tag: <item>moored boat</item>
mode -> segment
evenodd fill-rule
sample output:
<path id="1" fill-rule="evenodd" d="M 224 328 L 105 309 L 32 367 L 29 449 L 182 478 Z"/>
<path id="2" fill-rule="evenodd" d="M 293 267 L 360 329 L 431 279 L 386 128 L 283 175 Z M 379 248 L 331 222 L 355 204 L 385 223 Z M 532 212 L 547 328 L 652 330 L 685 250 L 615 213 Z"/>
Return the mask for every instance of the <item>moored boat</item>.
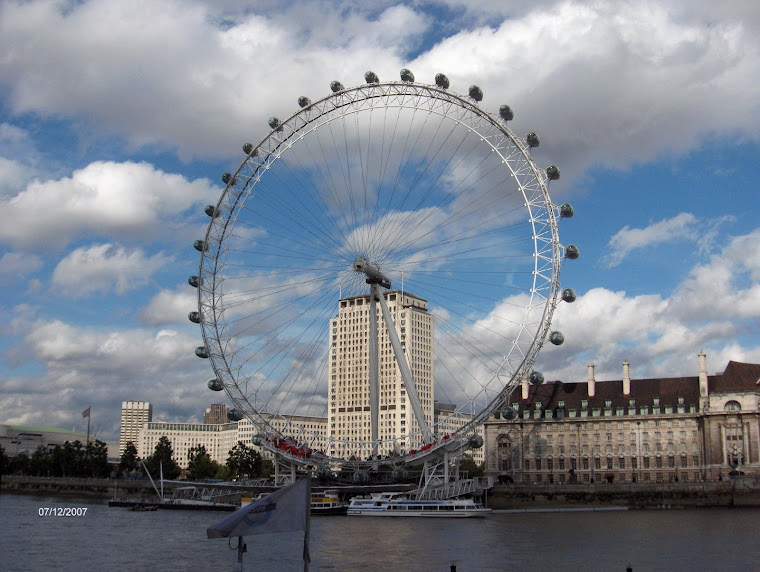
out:
<path id="1" fill-rule="evenodd" d="M 138 504 L 131 506 L 130 510 L 134 511 L 145 512 L 153 512 L 158 510 L 158 506 L 156 505 L 143 504 L 137 505 Z"/>
<path id="2" fill-rule="evenodd" d="M 348 504 L 342 501 L 336 491 L 329 490 L 327 491 L 316 491 L 311 493 L 310 506 L 310 511 L 312 515 L 345 515 L 347 512 Z"/>
<path id="3" fill-rule="evenodd" d="M 369 497 L 353 497 L 348 506 L 347 515 L 352 516 L 424 517 L 445 518 L 461 518 L 484 517 L 492 512 L 492 509 L 488 508 L 470 498 L 449 499 L 441 500 L 412 500 L 402 493 L 382 492 L 384 493 L 374 493 Z"/>

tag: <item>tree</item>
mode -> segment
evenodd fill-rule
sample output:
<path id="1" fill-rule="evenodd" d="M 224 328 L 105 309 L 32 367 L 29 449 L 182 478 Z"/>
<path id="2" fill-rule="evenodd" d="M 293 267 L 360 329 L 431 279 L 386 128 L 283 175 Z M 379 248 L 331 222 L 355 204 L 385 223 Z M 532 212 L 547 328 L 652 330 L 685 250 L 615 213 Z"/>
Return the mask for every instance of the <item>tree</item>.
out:
<path id="1" fill-rule="evenodd" d="M 238 441 L 235 447 L 229 451 L 227 465 L 230 469 L 233 477 L 240 479 L 249 479 L 261 476 L 262 466 L 262 458 L 260 454 L 252 448 L 246 446 L 242 441 Z"/>
<path id="2" fill-rule="evenodd" d="M 275 469 L 273 461 L 268 459 L 262 459 L 261 468 L 258 476 L 262 478 L 269 478 L 274 475 Z"/>
<path id="3" fill-rule="evenodd" d="M 161 436 L 156 446 L 153 454 L 147 459 L 146 466 L 152 477 L 157 478 L 163 470 L 163 478 L 171 479 L 175 479 L 180 475 L 181 470 L 177 463 L 173 459 L 173 449 L 170 440 L 165 436 Z"/>
<path id="4" fill-rule="evenodd" d="M 464 456 L 460 462 L 459 467 L 460 472 L 467 471 L 470 478 L 480 477 L 484 475 L 485 471 L 485 464 L 478 465 L 472 458 L 468 456 Z"/>
<path id="5" fill-rule="evenodd" d="M 231 469 L 225 464 L 216 463 L 217 467 L 217 471 L 214 477 L 222 481 L 230 481 L 233 479 L 233 475 Z"/>
<path id="6" fill-rule="evenodd" d="M 29 474 L 33 476 L 49 476 L 48 452 L 44 445 L 39 445 L 32 455 L 29 466 Z"/>
<path id="7" fill-rule="evenodd" d="M 82 465 L 84 461 L 84 457 L 82 444 L 78 439 L 71 443 L 66 441 L 62 449 L 58 451 L 58 466 L 62 476 L 74 477 L 81 476 Z"/>
<path id="8" fill-rule="evenodd" d="M 215 477 L 218 471 L 219 464 L 211 459 L 206 451 L 205 446 L 199 444 L 193 447 L 188 450 L 188 478 L 193 479 L 203 479 Z"/>
<path id="9" fill-rule="evenodd" d="M 0 475 L 5 474 L 7 469 L 9 469 L 9 458 L 2 446 L 0 446 Z"/>
<path id="10" fill-rule="evenodd" d="M 30 457 L 25 453 L 21 453 L 10 458 L 9 461 L 7 470 L 8 474 L 27 475 L 31 473 L 29 472 L 30 466 Z"/>
<path id="11" fill-rule="evenodd" d="M 136 447 L 130 440 L 126 444 L 120 459 L 118 470 L 120 474 L 128 474 L 138 469 L 138 460 L 139 460 Z"/>
<path id="12" fill-rule="evenodd" d="M 96 478 L 105 478 L 110 474 L 111 468 L 108 462 L 108 458 L 107 443 L 96 439 L 92 442 L 88 443 L 85 449 L 85 453 L 84 476 Z"/>

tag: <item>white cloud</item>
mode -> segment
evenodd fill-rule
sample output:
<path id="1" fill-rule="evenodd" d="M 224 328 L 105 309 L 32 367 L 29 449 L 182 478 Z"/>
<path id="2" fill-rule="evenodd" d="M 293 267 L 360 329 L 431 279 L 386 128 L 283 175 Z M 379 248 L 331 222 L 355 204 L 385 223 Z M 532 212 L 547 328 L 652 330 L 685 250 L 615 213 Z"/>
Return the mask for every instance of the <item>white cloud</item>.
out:
<path id="1" fill-rule="evenodd" d="M 202 179 L 191 181 L 180 175 L 165 173 L 145 163 L 119 163 L 97 161 L 75 172 L 68 178 L 44 181 L 36 180 L 29 183 L 23 191 L 10 198 L 0 199 L 0 204 L 5 215 L 5 224 L 0 227 L 0 242 L 30 249 L 59 250 L 71 241 L 86 234 L 141 240 L 176 238 L 177 231 L 186 227 L 182 217 L 187 217 L 186 209 L 200 201 L 215 198 L 219 191 L 208 180 Z"/>
<path id="2" fill-rule="evenodd" d="M 703 349 L 713 356 L 714 368 L 722 368 L 731 359 L 755 362 L 760 359 L 760 346 L 757 342 L 760 316 L 760 229 L 733 238 L 706 262 L 695 266 L 670 297 L 653 294 L 629 297 L 625 292 L 613 292 L 605 288 L 595 288 L 578 297 L 576 303 L 559 305 L 552 327 L 565 334 L 566 343 L 557 350 L 547 345 L 539 357 L 553 380 L 580 381 L 585 379 L 584 368 L 586 362 L 600 363 L 602 375 L 620 376 L 619 369 L 623 359 L 637 363 L 639 376 L 695 375 L 693 355 Z"/>
<path id="3" fill-rule="evenodd" d="M 557 164 L 562 170 L 565 183 L 590 166 L 626 168 L 669 152 L 680 152 L 695 147 L 706 132 L 732 136 L 738 132 L 757 139 L 760 123 L 754 108 L 760 86 L 747 87 L 746 78 L 760 75 L 760 46 L 757 35 L 739 22 L 686 22 L 677 20 L 662 5 L 649 3 L 586 3 L 564 2 L 553 6 L 550 13 L 539 8 L 500 22 L 497 26 L 464 30 L 446 39 L 411 64 L 419 77 L 428 78 L 437 71 L 445 71 L 452 81 L 452 89 L 463 90 L 471 83 L 478 83 L 485 92 L 484 105 L 495 111 L 502 102 L 511 105 L 515 112 L 514 128 L 519 132 L 535 131 L 543 138 L 537 155 Z M 704 118 L 704 109 L 718 110 L 715 116 Z"/>
<path id="4" fill-rule="evenodd" d="M 680 316 L 693 322 L 728 319 L 743 320 L 758 320 L 760 316 L 760 229 L 750 233 L 733 238 L 728 244 L 710 258 L 708 262 L 694 267 L 688 276 L 676 290 L 671 300 L 673 310 Z"/>
<path id="5" fill-rule="evenodd" d="M 7 252 L 0 259 L 0 284 L 7 285 L 30 274 L 37 272 L 42 266 L 42 261 L 37 255 L 15 252 Z"/>
<path id="6" fill-rule="evenodd" d="M 60 293 L 73 297 L 85 297 L 97 292 L 114 292 L 121 295 L 130 290 L 142 287 L 149 283 L 151 277 L 173 258 L 160 253 L 147 257 L 141 249 L 129 250 L 119 245 L 101 244 L 75 250 L 59 262 L 52 275 L 52 283 Z"/>
<path id="7" fill-rule="evenodd" d="M 5 3 L 0 28 L 0 50 L 9 55 L 0 71 L 0 82 L 12 85 L 10 100 L 15 111 L 79 118 L 109 133 L 124 134 L 134 145 L 157 144 L 176 147 L 185 158 L 200 154 L 229 156 L 245 140 L 265 134 L 267 117 L 293 113 L 298 95 L 327 93 L 330 79 L 361 80 L 366 69 L 379 64 L 388 78 L 391 69 L 396 76 L 400 67 L 396 51 L 424 28 L 424 23 L 411 9 L 395 5 L 371 20 L 358 11 L 346 13 L 304 3 L 294 6 L 288 18 L 248 11 L 227 15 L 224 25 L 217 25 L 215 16 L 200 3 L 166 0 L 143 4 L 107 0 L 74 5 L 63 15 L 55 3 Z M 323 74 L 331 69 L 334 76 L 327 79 Z"/>
<path id="8" fill-rule="evenodd" d="M 495 112 L 503 102 L 514 106 L 517 130 L 544 133 L 541 151 L 562 167 L 565 180 L 592 164 L 623 168 L 666 152 L 692 149 L 706 133 L 759 137 L 760 124 L 754 103 L 760 98 L 760 85 L 746 80 L 760 75 L 760 40 L 742 19 L 690 18 L 665 4 L 597 2 L 586 6 L 572 1 L 505 12 L 505 19 L 455 32 L 410 62 L 406 55 L 431 27 L 442 25 L 418 9 L 400 5 L 366 11 L 358 5 L 346 11 L 327 10 L 324 4 L 295 2 L 280 10 L 220 14 L 198 3 L 168 0 L 147 5 L 106 0 L 75 5 L 63 16 L 53 3 L 5 3 L 0 47 L 9 54 L 0 78 L 9 88 L 14 110 L 81 119 L 106 132 L 122 134 L 135 145 L 156 143 L 178 149 L 183 156 L 229 156 L 246 140 L 259 140 L 266 132 L 266 120 L 270 115 L 286 116 L 297 110 L 296 99 L 301 94 L 315 98 L 328 93 L 329 80 L 340 79 L 346 86 L 362 83 L 365 70 L 374 69 L 382 79 L 397 79 L 399 69 L 408 65 L 422 82 L 432 82 L 437 71 L 448 73 L 454 91 L 465 92 L 470 84 L 477 83 L 485 90 L 485 106 Z"/>
<path id="9" fill-rule="evenodd" d="M 681 213 L 673 217 L 655 222 L 644 228 L 632 228 L 627 225 L 611 237 L 607 245 L 608 252 L 602 257 L 602 263 L 609 268 L 616 267 L 633 251 L 667 243 L 684 242 L 694 242 L 701 254 L 711 254 L 715 249 L 720 238 L 719 227 L 726 223 L 734 222 L 736 218 L 730 215 L 709 219 L 697 219 L 692 213 Z"/>
<path id="10" fill-rule="evenodd" d="M 141 323 L 154 326 L 176 323 L 188 323 L 187 313 L 197 309 L 198 305 L 197 291 L 186 283 L 172 290 L 163 289 L 151 299 L 148 305 L 139 311 L 138 316 Z"/>
<path id="11" fill-rule="evenodd" d="M 625 257 L 632 251 L 671 241 L 696 240 L 698 236 L 697 219 L 692 213 L 680 213 L 674 217 L 653 223 L 647 227 L 639 229 L 630 227 L 626 225 L 611 238 L 607 246 L 611 251 L 604 259 L 607 267 L 614 267 L 620 264 Z"/>
<path id="12" fill-rule="evenodd" d="M 23 188 L 23 185 L 27 180 L 26 176 L 28 171 L 22 164 L 4 157 L 0 157 L 0 197 L 7 196 L 18 191 Z"/>
<path id="13" fill-rule="evenodd" d="M 28 308 L 19 308 L 23 318 L 17 329 L 27 333 L 3 356 L 21 368 L 27 363 L 40 363 L 45 373 L 36 376 L 7 375 L 0 379 L 0 410 L 6 423 L 43 423 L 40 411 L 44 413 L 44 423 L 49 426 L 69 427 L 81 421 L 81 411 L 89 405 L 93 407 L 93 430 L 100 433 L 101 439 L 118 440 L 119 408 L 123 400 L 148 400 L 155 404 L 159 416 L 165 418 L 168 411 L 177 419 L 197 422 L 210 401 L 210 393 L 204 383 L 210 376 L 207 362 L 196 357 L 192 351 L 199 343 L 198 338 L 173 330 L 129 329 L 117 330 L 101 327 L 76 327 L 61 321 L 28 320 L 31 316 Z"/>

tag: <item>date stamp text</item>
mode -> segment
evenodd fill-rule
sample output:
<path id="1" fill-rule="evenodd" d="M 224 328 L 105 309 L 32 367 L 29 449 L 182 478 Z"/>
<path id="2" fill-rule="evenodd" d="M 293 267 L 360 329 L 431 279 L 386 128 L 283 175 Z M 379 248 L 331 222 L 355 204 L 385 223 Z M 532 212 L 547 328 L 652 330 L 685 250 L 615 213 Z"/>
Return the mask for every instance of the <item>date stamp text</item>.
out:
<path id="1" fill-rule="evenodd" d="M 38 515 L 41 517 L 82 517 L 86 515 L 88 508 L 86 507 L 38 507 Z"/>

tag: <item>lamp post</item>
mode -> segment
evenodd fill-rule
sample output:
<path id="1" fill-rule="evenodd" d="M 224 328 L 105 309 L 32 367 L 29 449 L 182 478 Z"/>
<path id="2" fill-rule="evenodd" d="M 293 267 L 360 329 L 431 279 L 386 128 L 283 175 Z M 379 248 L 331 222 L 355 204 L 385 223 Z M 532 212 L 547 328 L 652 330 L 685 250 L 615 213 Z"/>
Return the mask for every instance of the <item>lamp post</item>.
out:
<path id="1" fill-rule="evenodd" d="M 641 481 L 642 474 L 641 459 L 641 430 L 640 432 L 641 421 L 637 421 L 637 440 L 638 444 L 637 446 L 637 450 L 638 462 L 637 460 L 639 476 L 639 481 Z"/>
<path id="2" fill-rule="evenodd" d="M 577 430 L 577 463 L 576 468 L 580 474 L 582 460 L 581 459 L 582 448 L 581 445 L 581 437 L 580 432 L 581 426 L 579 421 L 576 426 Z M 581 483 L 582 481 L 582 477 L 578 482 Z"/>

